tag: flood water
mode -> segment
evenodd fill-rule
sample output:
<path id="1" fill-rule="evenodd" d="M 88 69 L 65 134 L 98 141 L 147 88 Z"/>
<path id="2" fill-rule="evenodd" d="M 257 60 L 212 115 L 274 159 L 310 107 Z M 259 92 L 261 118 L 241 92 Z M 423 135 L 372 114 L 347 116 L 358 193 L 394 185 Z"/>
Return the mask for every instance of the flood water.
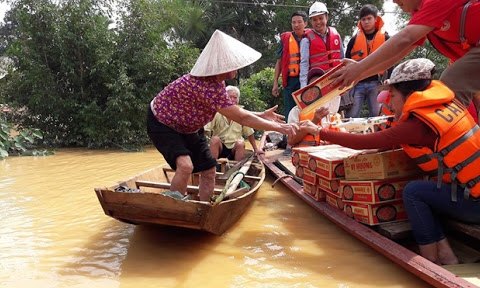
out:
<path id="1" fill-rule="evenodd" d="M 239 222 L 222 236 L 214 236 L 202 232 L 177 228 L 135 226 L 119 222 L 105 215 L 92 188 L 98 186 L 106 186 L 165 162 L 160 154 L 149 147 L 145 152 L 128 153 L 117 151 L 92 151 L 84 149 L 57 150 L 55 155 L 44 157 L 8 157 L 0 162 L 0 287 L 240 287 L 426 287 L 426 284 L 331 223 L 280 184 L 272 188 L 273 178 L 269 174 L 252 205 Z"/>

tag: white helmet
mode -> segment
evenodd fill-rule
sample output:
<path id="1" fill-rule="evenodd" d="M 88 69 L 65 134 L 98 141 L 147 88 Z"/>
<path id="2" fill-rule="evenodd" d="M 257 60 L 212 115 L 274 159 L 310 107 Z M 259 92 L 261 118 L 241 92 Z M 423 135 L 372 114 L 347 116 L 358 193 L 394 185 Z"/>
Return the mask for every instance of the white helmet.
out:
<path id="1" fill-rule="evenodd" d="M 328 12 L 327 8 L 325 4 L 320 2 L 316 2 L 310 7 L 309 12 L 309 17 L 311 18 L 318 15 L 324 14 L 328 14 Z"/>

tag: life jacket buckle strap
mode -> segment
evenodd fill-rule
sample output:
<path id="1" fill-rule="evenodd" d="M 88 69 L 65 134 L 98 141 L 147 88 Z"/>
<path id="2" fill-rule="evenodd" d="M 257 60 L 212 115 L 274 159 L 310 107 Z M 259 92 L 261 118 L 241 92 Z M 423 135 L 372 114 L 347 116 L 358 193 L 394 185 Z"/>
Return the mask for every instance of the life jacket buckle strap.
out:
<path id="1" fill-rule="evenodd" d="M 456 183 L 452 183 L 451 188 L 451 201 L 453 202 L 457 202 L 458 195 L 457 194 L 457 187 Z"/>

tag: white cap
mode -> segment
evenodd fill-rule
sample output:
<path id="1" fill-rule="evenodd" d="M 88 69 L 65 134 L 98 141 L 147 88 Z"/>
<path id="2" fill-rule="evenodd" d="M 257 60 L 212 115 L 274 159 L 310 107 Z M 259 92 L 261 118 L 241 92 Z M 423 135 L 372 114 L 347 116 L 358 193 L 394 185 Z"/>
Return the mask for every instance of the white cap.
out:
<path id="1" fill-rule="evenodd" d="M 327 8 L 325 4 L 320 2 L 317 2 L 313 3 L 309 10 L 309 17 L 311 18 L 318 15 L 324 14 L 328 14 L 328 12 Z"/>
<path id="2" fill-rule="evenodd" d="M 261 57 L 261 53 L 230 36 L 216 29 L 190 72 L 191 75 L 201 77 L 217 75 L 238 70 L 255 62 Z"/>

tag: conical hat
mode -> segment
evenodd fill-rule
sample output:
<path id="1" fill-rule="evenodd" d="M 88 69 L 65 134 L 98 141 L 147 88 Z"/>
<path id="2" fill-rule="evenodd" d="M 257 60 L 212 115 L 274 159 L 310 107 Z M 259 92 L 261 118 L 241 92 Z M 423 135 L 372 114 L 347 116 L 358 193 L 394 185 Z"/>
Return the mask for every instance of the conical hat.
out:
<path id="1" fill-rule="evenodd" d="M 261 53 L 228 35 L 216 29 L 195 64 L 190 73 L 191 75 L 203 77 L 217 75 L 238 70 L 255 62 L 261 57 Z"/>

